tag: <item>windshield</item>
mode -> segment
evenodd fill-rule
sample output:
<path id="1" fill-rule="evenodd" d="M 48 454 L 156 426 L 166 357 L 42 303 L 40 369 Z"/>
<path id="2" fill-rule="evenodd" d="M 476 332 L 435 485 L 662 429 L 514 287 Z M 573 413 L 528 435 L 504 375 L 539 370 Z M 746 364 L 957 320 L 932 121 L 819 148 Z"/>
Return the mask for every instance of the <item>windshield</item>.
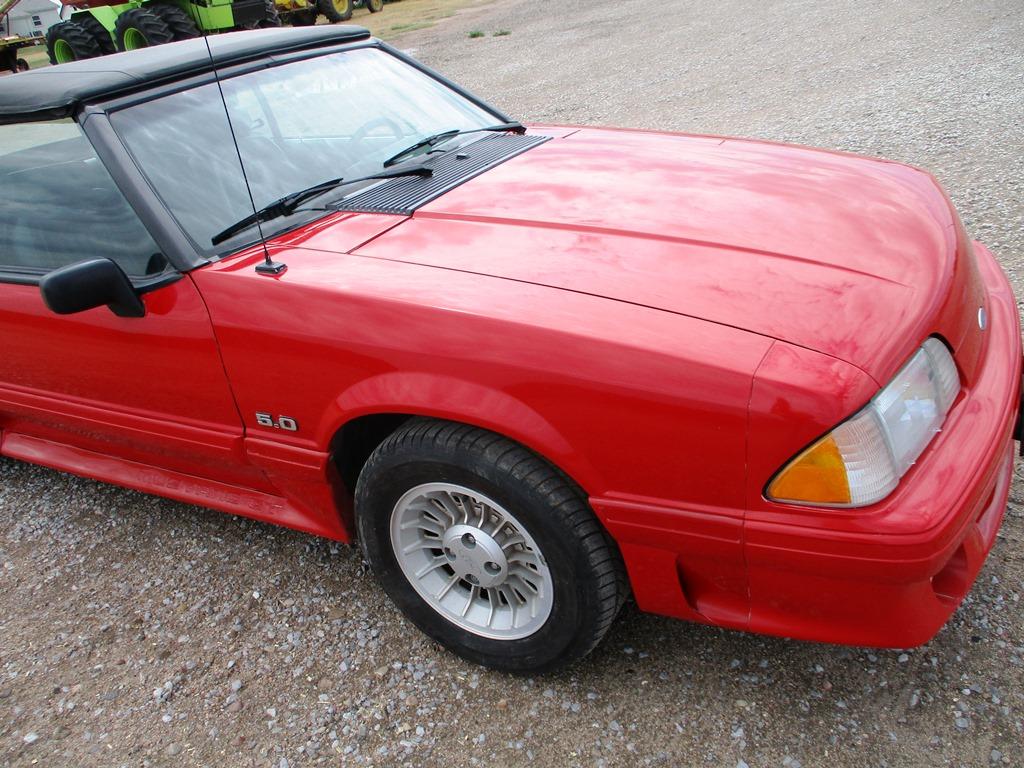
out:
<path id="1" fill-rule="evenodd" d="M 353 178 L 381 171 L 386 160 L 418 140 L 447 130 L 470 130 L 495 124 L 495 117 L 434 79 L 382 50 L 364 48 L 303 60 L 222 80 L 223 103 L 216 83 L 200 86 L 120 110 L 111 115 L 112 124 L 152 185 L 200 251 L 208 255 L 230 251 L 255 240 L 255 230 L 244 231 L 215 248 L 211 240 L 232 223 L 289 194 L 336 177 Z M 266 236 L 294 226 L 298 220 L 288 217 L 263 226 Z M 238 154 L 231 137 L 232 128 L 238 143 Z M 230 125 L 223 109 L 226 102 Z"/>

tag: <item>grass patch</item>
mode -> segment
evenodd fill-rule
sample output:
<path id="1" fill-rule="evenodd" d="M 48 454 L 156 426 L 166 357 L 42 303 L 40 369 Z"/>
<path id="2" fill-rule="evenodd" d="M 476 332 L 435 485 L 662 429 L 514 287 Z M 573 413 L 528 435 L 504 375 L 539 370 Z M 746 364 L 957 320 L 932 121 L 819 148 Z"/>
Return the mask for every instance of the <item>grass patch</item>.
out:
<path id="1" fill-rule="evenodd" d="M 432 20 L 423 20 L 420 21 L 394 25 L 390 28 L 390 32 L 397 34 L 426 28 L 431 26 L 433 22 Z"/>
<path id="2" fill-rule="evenodd" d="M 494 37 L 506 36 L 511 35 L 511 30 L 498 30 L 493 33 Z"/>
<path id="3" fill-rule="evenodd" d="M 475 30 L 468 33 L 468 37 L 472 39 L 481 38 L 485 36 L 484 32 L 479 30 Z"/>

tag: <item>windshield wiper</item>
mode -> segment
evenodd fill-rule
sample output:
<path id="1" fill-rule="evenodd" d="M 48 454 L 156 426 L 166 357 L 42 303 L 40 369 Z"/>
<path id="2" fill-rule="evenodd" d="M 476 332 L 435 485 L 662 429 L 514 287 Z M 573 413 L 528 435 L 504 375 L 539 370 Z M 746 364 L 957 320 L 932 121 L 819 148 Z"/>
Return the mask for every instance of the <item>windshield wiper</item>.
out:
<path id="1" fill-rule="evenodd" d="M 423 164 L 401 168 L 396 168 L 352 179 L 338 178 L 325 181 L 299 191 L 291 193 L 275 201 L 229 226 L 211 238 L 214 247 L 235 235 L 260 223 L 291 215 L 304 202 L 342 186 L 370 180 L 394 178 L 406 176 L 432 176 L 433 169 Z"/>
<path id="2" fill-rule="evenodd" d="M 382 164 L 387 168 L 399 162 L 422 148 L 433 147 L 457 136 L 479 132 L 500 131 L 514 131 L 518 133 L 525 133 L 525 128 L 521 123 L 513 121 L 475 129 L 452 129 L 433 134 L 421 139 L 392 156 Z"/>

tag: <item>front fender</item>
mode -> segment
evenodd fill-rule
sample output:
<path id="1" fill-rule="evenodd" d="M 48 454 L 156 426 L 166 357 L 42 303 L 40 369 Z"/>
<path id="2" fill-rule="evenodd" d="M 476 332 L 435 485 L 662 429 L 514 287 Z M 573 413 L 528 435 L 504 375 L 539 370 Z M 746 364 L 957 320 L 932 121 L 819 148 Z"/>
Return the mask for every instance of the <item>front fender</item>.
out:
<path id="1" fill-rule="evenodd" d="M 582 454 L 574 450 L 567 439 L 547 420 L 531 407 L 506 392 L 452 376 L 431 373 L 394 371 L 358 381 L 343 391 L 325 412 L 317 430 L 317 442 L 322 445 L 329 444 L 331 439 L 346 423 L 363 416 L 389 413 L 422 416 L 461 422 L 499 433 L 522 444 L 543 456 L 569 475 L 590 494 L 606 486 L 601 474 Z"/>

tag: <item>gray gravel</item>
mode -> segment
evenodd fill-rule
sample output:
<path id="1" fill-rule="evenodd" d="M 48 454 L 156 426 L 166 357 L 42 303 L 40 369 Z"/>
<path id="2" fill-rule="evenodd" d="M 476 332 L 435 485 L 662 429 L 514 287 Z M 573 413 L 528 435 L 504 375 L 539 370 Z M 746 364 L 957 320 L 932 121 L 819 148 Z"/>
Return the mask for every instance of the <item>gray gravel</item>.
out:
<path id="1" fill-rule="evenodd" d="M 421 636 L 391 608 L 353 550 L 311 537 L 0 459 L 0 765 L 307 765 L 645 765 L 782 766 L 1024 765 L 1024 630 L 1022 626 L 1024 485 L 1018 477 L 999 542 L 966 603 L 932 643 L 914 651 L 874 651 L 797 643 L 711 629 L 626 611 L 605 644 L 584 663 L 559 675 L 530 679 L 493 674 L 463 663 Z M 432 29 L 408 34 L 397 42 L 523 120 L 652 127 L 772 138 L 883 155 L 930 168 L 950 190 L 971 232 L 993 246 L 1024 296 L 1024 9 L 1019 0 L 1000 2 L 666 2 L 535 2 L 505 0 L 465 11 Z"/>

